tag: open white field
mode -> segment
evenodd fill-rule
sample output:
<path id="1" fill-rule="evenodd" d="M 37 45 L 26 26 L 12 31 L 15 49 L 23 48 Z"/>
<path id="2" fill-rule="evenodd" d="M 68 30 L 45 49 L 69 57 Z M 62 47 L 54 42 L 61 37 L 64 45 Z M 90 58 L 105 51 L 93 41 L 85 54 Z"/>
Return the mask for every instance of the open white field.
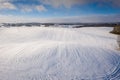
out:
<path id="1" fill-rule="evenodd" d="M 102 27 L 100 28 L 96 27 L 76 28 L 78 29 L 68 28 L 60 28 L 30 27 L 14 27 L 10 28 L 0 28 L 0 80 L 111 80 L 119 80 L 120 78 L 120 51 L 116 51 L 118 46 L 116 40 L 117 36 L 109 33 L 112 29 L 112 28 L 107 27 Z"/>

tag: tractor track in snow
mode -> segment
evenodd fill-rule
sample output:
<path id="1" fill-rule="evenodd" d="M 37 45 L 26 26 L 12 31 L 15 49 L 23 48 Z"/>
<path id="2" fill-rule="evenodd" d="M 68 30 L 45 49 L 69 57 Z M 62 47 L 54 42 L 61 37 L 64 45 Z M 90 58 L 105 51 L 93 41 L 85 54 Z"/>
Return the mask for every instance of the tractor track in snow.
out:
<path id="1" fill-rule="evenodd" d="M 110 29 L 111 28 L 83 28 L 77 29 L 57 28 L 49 28 L 29 27 L 31 28 L 25 27 L 21 27 L 17 28 L 2 28 L 0 31 L 0 80 L 110 80 L 108 79 L 115 80 L 120 79 L 120 52 L 115 50 L 116 44 L 115 39 L 117 37 L 113 35 L 108 33 Z"/>

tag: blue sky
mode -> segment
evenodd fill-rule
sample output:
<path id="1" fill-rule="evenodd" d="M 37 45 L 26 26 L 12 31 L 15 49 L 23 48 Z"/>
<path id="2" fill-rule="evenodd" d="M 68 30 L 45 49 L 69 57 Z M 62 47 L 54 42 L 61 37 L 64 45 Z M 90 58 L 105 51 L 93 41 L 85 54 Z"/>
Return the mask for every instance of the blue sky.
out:
<path id="1" fill-rule="evenodd" d="M 82 22 L 97 21 L 99 22 L 104 20 L 106 22 L 116 22 L 120 21 L 120 4 L 119 6 L 120 0 L 98 0 L 100 1 L 96 0 L 0 0 L 0 22 L 23 22 L 43 22 L 65 22 L 67 19 L 67 22 L 71 22 L 75 20 L 78 22 Z M 114 20 L 106 19 L 108 17 L 112 19 Z M 73 19 L 71 20 L 69 19 Z M 11 19 L 13 20 L 10 20 Z M 86 20 L 87 19 L 89 20 Z"/>

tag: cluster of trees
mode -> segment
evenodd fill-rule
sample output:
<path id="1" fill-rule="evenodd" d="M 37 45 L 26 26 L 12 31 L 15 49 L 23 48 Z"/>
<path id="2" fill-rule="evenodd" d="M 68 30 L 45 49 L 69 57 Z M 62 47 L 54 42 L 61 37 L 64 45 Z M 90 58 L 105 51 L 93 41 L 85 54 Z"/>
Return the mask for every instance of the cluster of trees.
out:
<path id="1" fill-rule="evenodd" d="M 119 35 L 117 37 L 117 42 L 119 46 L 120 49 L 120 26 L 115 26 L 111 32 L 111 33 Z"/>
<path id="2" fill-rule="evenodd" d="M 113 30 L 113 31 L 110 32 L 114 34 L 119 34 L 120 36 L 120 26 L 115 26 Z"/>

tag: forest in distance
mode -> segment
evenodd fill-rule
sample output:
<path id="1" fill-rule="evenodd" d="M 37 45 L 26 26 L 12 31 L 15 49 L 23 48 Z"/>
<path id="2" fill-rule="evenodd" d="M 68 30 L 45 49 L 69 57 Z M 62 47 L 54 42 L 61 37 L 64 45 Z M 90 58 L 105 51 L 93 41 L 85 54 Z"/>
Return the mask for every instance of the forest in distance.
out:
<path id="1" fill-rule="evenodd" d="M 55 26 L 53 27 L 57 26 L 55 27 L 59 26 L 57 25 L 65 27 L 72 26 L 72 28 L 76 28 L 85 27 L 105 27 L 110 26 L 108 27 L 120 26 L 120 22 L 110 23 L 40 23 L 32 22 L 30 23 L 2 23 L 1 22 L 0 27 L 14 27 L 18 26 L 16 27 L 27 26 L 25 27 L 39 26 L 39 28 L 42 24 L 44 27 Z"/>

